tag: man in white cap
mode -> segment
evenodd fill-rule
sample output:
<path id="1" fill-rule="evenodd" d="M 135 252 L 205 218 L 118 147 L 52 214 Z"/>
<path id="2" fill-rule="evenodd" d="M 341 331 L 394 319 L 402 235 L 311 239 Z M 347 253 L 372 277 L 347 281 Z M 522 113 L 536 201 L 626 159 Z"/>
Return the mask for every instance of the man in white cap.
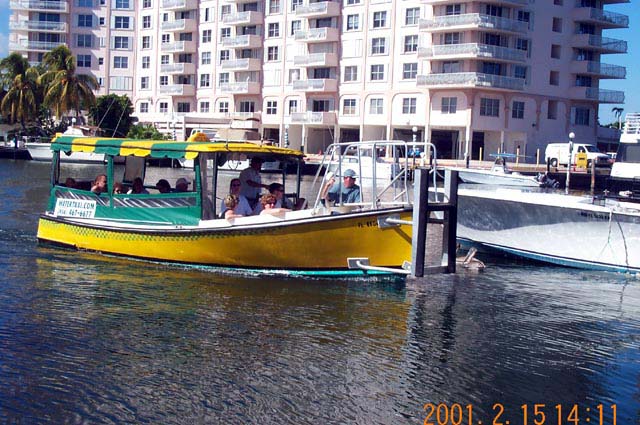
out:
<path id="1" fill-rule="evenodd" d="M 175 187 L 175 191 L 178 192 L 185 192 L 189 191 L 188 187 L 190 183 L 191 182 L 187 179 L 183 177 L 180 177 L 176 182 Z"/>
<path id="2" fill-rule="evenodd" d="M 239 176 L 241 183 L 241 189 L 240 194 L 247 198 L 252 208 L 255 208 L 262 188 L 268 189 L 268 185 L 262 184 L 261 179 L 260 172 L 263 161 L 263 159 L 259 157 L 253 157 L 250 162 L 250 166 L 242 171 Z"/>
<path id="3" fill-rule="evenodd" d="M 326 201 L 339 202 L 344 204 L 349 203 L 357 203 L 361 202 L 361 196 L 360 187 L 355 183 L 356 181 L 357 175 L 353 169 L 346 169 L 343 173 L 343 180 L 342 184 L 336 183 L 335 177 L 332 176 L 326 183 L 320 197 Z"/>

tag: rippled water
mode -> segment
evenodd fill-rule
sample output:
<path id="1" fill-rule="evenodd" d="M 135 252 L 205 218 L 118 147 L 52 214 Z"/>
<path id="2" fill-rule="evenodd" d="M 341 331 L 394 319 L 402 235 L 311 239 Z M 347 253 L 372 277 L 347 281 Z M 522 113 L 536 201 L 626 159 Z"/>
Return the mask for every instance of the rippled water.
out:
<path id="1" fill-rule="evenodd" d="M 505 412 L 501 418 L 522 425 L 521 404 L 546 403 L 547 424 L 556 423 L 554 406 L 580 404 L 582 425 L 588 415 L 596 423 L 593 410 L 598 403 L 617 403 L 617 424 L 640 424 L 640 279 L 636 277 L 492 260 L 484 273 L 463 272 L 407 282 L 266 279 L 255 276 L 224 276 L 198 269 L 174 267 L 41 247 L 36 242 L 37 213 L 43 209 L 47 188 L 48 165 L 3 160 L 0 164 L 0 269 L 0 423 L 121 423 L 420 424 L 425 418 L 424 403 L 472 404 L 474 419 L 489 423 L 495 416 L 494 403 L 504 404 Z M 613 422 L 607 407 L 605 424 Z"/>

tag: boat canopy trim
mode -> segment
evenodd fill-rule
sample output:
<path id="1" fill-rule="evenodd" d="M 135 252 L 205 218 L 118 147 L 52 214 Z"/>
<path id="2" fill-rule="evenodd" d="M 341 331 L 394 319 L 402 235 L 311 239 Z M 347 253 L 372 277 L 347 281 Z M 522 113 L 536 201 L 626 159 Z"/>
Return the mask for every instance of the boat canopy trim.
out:
<path id="1" fill-rule="evenodd" d="M 277 157 L 281 160 L 292 160 L 301 159 L 304 155 L 300 151 L 274 146 L 241 141 L 235 142 L 186 142 L 147 140 L 125 139 L 94 137 L 81 137 L 60 135 L 52 140 L 51 147 L 52 151 L 73 152 L 91 152 L 115 156 L 131 156 L 157 158 L 179 158 L 194 159 L 203 153 L 243 153 L 248 155 L 259 156 Z"/>

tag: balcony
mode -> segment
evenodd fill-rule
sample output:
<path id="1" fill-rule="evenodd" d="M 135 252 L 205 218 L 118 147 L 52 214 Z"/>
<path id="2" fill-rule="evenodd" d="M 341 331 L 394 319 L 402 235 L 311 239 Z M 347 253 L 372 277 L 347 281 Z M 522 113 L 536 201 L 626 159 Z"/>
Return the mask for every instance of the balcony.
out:
<path id="1" fill-rule="evenodd" d="M 464 72 L 460 73 L 445 73 L 422 75 L 417 76 L 417 86 L 435 89 L 440 88 L 449 88 L 476 87 L 488 89 L 522 91 L 524 88 L 524 79 L 488 74 L 472 72 Z"/>
<path id="2" fill-rule="evenodd" d="M 601 53 L 627 53 L 627 41 L 588 34 L 574 34 L 572 41 L 572 47 L 593 49 L 597 50 Z"/>
<path id="3" fill-rule="evenodd" d="M 339 40 L 339 32 L 338 28 L 332 28 L 326 27 L 324 28 L 316 28 L 310 29 L 306 31 L 296 31 L 295 36 L 294 34 L 295 41 L 310 43 L 327 42 L 335 42 Z"/>
<path id="4" fill-rule="evenodd" d="M 460 30 L 469 29 L 486 29 L 494 31 L 498 31 L 514 33 L 526 33 L 528 29 L 528 23 L 511 19 L 476 13 L 456 15 L 444 16 L 436 16 L 431 19 L 419 19 L 419 30 L 427 30 L 431 32 Z"/>
<path id="5" fill-rule="evenodd" d="M 236 37 L 227 37 L 221 39 L 221 43 L 223 47 L 234 48 L 252 49 L 261 48 L 263 42 L 261 36 L 257 35 L 241 35 Z"/>
<path id="6" fill-rule="evenodd" d="M 601 89 L 597 87 L 572 87 L 570 90 L 570 96 L 572 99 L 593 101 L 603 103 L 619 104 L 624 103 L 625 96 L 623 91 Z"/>
<path id="7" fill-rule="evenodd" d="M 179 20 L 163 22 L 161 24 L 161 30 L 169 32 L 193 32 L 197 31 L 197 23 L 195 19 L 179 19 Z"/>
<path id="8" fill-rule="evenodd" d="M 506 6 L 515 7 L 523 7 L 528 5 L 530 1 L 528 0 L 489 0 L 484 3 Z M 444 5 L 449 4 L 460 3 L 459 1 L 447 0 L 422 0 L 422 4 L 435 5 L 433 6 L 440 5 Z M 466 3 L 472 0 L 465 0 Z M 534 0 L 531 1 L 533 4 Z"/>
<path id="9" fill-rule="evenodd" d="M 14 0 L 10 2 L 10 8 L 16 10 L 42 11 L 47 12 L 51 12 L 68 13 L 69 9 L 67 1 L 40 1 L 18 0 Z"/>
<path id="10" fill-rule="evenodd" d="M 198 0 L 162 0 L 161 7 L 165 10 L 176 10 L 174 11 L 183 10 L 193 10 L 198 8 Z"/>
<path id="11" fill-rule="evenodd" d="M 262 63 L 260 59 L 254 58 L 242 58 L 240 59 L 221 61 L 221 69 L 228 71 L 258 71 L 262 68 Z"/>
<path id="12" fill-rule="evenodd" d="M 294 14 L 298 17 L 309 18 L 336 17 L 340 15 L 340 5 L 338 2 L 328 1 L 322 1 L 324 2 L 308 3 L 301 5 L 297 6 Z"/>
<path id="13" fill-rule="evenodd" d="M 43 21 L 29 20 L 27 21 L 23 21 L 13 22 L 13 21 L 9 23 L 9 29 L 16 31 L 35 31 L 56 32 L 63 33 L 67 31 L 67 24 L 64 22 L 53 22 Z"/>
<path id="14" fill-rule="evenodd" d="M 196 53 L 196 42 L 192 40 L 190 41 L 178 41 L 170 43 L 161 43 L 161 51 L 167 53 Z"/>
<path id="15" fill-rule="evenodd" d="M 337 79 L 308 79 L 306 80 L 301 80 L 293 81 L 293 91 L 312 92 L 337 92 Z"/>
<path id="16" fill-rule="evenodd" d="M 222 19 L 222 22 L 227 25 L 242 26 L 259 25 L 264 23 L 264 15 L 262 12 L 254 11 L 246 11 L 235 13 L 225 14 Z"/>
<path id="17" fill-rule="evenodd" d="M 335 112 L 317 112 L 309 111 L 307 112 L 299 112 L 291 113 L 291 117 L 290 120 L 292 124 L 300 124 L 323 125 L 334 125 L 336 122 L 336 116 Z"/>
<path id="18" fill-rule="evenodd" d="M 526 51 L 499 46 L 475 43 L 463 44 L 437 45 L 425 48 L 419 48 L 418 53 L 418 58 L 435 59 L 463 59 L 486 58 L 498 61 L 524 62 L 526 58 Z"/>
<path id="19" fill-rule="evenodd" d="M 261 91 L 261 86 L 259 82 L 246 81 L 245 82 L 224 83 L 220 84 L 219 88 L 222 93 L 235 94 L 259 94 Z"/>
<path id="20" fill-rule="evenodd" d="M 49 51 L 57 47 L 66 44 L 63 42 L 51 42 L 33 41 L 23 40 L 17 43 L 10 43 L 9 47 L 11 51 L 27 51 L 44 52 Z"/>
<path id="21" fill-rule="evenodd" d="M 572 11 L 572 17 L 577 22 L 585 22 L 594 24 L 604 28 L 627 28 L 629 25 L 629 16 L 595 8 L 585 7 L 578 7 Z"/>
<path id="22" fill-rule="evenodd" d="M 195 96 L 195 86 L 190 84 L 173 84 L 171 85 L 160 86 L 159 89 L 160 94 L 165 94 L 175 96 Z"/>
<path id="23" fill-rule="evenodd" d="M 307 55 L 294 56 L 294 66 L 305 67 L 336 67 L 338 63 L 337 53 L 312 53 Z"/>
<path id="24" fill-rule="evenodd" d="M 160 69 L 161 74 L 173 74 L 177 75 L 186 74 L 195 74 L 195 64 L 191 63 L 174 63 L 170 64 L 161 64 Z"/>
<path id="25" fill-rule="evenodd" d="M 626 78 L 626 68 L 622 66 L 602 63 L 595 61 L 572 61 L 570 67 L 570 72 L 577 74 L 582 74 L 595 76 L 602 79 L 622 79 Z"/>

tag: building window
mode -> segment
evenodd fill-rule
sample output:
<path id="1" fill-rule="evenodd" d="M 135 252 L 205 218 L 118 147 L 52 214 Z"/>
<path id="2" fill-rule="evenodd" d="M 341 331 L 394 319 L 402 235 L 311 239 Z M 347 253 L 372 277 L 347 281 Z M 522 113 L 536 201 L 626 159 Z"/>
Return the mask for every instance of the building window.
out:
<path id="1" fill-rule="evenodd" d="M 200 105 L 200 112 L 203 113 L 209 113 L 210 109 L 210 102 L 206 101 L 202 101 L 199 105 Z"/>
<path id="2" fill-rule="evenodd" d="M 94 25 L 92 24 L 93 20 L 92 21 L 93 16 L 91 15 L 84 15 L 80 14 L 82 15 L 78 15 L 78 27 L 91 27 Z"/>
<path id="3" fill-rule="evenodd" d="M 277 23 L 269 23 L 268 28 L 268 36 L 271 37 L 278 37 L 280 36 L 279 31 L 279 23 L 275 22 Z"/>
<path id="4" fill-rule="evenodd" d="M 519 65 L 515 65 L 513 69 L 514 71 L 514 77 L 517 78 L 525 79 L 526 81 L 527 75 L 527 67 L 525 66 Z"/>
<path id="5" fill-rule="evenodd" d="M 560 45 L 552 44 L 551 49 L 551 58 L 558 59 L 562 58 L 561 57 L 561 47 Z"/>
<path id="6" fill-rule="evenodd" d="M 251 101 L 241 101 L 239 104 L 239 111 L 243 113 L 251 113 L 255 112 L 255 102 Z"/>
<path id="7" fill-rule="evenodd" d="M 115 3 L 115 8 L 118 9 L 130 9 L 130 1 L 128 0 L 116 0 Z"/>
<path id="8" fill-rule="evenodd" d="M 358 77 L 357 75 L 358 73 L 358 67 L 356 66 L 345 66 L 344 71 L 344 82 L 350 82 L 357 81 Z"/>
<path id="9" fill-rule="evenodd" d="M 231 35 L 231 29 L 229 28 L 221 28 L 220 33 L 220 37 L 223 38 L 229 38 Z"/>
<path id="10" fill-rule="evenodd" d="M 373 81 L 380 81 L 384 80 L 384 65 L 382 64 L 377 64 L 375 65 L 371 65 L 371 72 L 370 79 Z"/>
<path id="11" fill-rule="evenodd" d="M 277 113 L 277 101 L 267 101 L 266 104 L 266 114 L 269 115 L 276 115 Z"/>
<path id="12" fill-rule="evenodd" d="M 223 72 L 219 74 L 218 82 L 219 86 L 223 84 L 228 84 L 229 82 L 229 73 L 227 72 Z"/>
<path id="13" fill-rule="evenodd" d="M 77 55 L 77 66 L 79 67 L 83 67 L 90 68 L 91 66 L 91 55 L 87 55 L 79 54 L 81 55 Z"/>
<path id="14" fill-rule="evenodd" d="M 531 15 L 529 11 L 518 10 L 517 15 L 517 20 L 521 22 L 525 22 L 529 24 L 528 28 L 531 29 Z"/>
<path id="15" fill-rule="evenodd" d="M 169 55 L 161 55 L 161 65 L 165 65 L 169 64 Z"/>
<path id="16" fill-rule="evenodd" d="M 279 51 L 278 46 L 269 46 L 267 52 L 267 61 L 278 61 L 279 59 Z"/>
<path id="17" fill-rule="evenodd" d="M 416 98 L 403 98 L 403 108 L 402 113 L 405 114 L 416 114 L 416 110 L 417 100 Z"/>
<path id="18" fill-rule="evenodd" d="M 554 32 L 561 33 L 562 31 L 562 19 L 560 18 L 554 17 L 553 20 L 552 27 L 552 31 Z"/>
<path id="19" fill-rule="evenodd" d="M 456 61 L 443 61 L 442 64 L 442 73 L 456 73 L 460 72 L 460 62 Z"/>
<path id="20" fill-rule="evenodd" d="M 100 58 L 98 59 L 99 61 L 99 65 L 104 65 L 104 58 Z"/>
<path id="21" fill-rule="evenodd" d="M 178 102 L 177 105 L 177 112 L 180 113 L 186 113 L 190 112 L 190 103 L 188 102 Z"/>
<path id="22" fill-rule="evenodd" d="M 291 5 L 291 11 L 295 11 L 297 7 L 298 6 L 303 4 L 303 0 L 292 0 Z"/>
<path id="23" fill-rule="evenodd" d="M 298 100 L 290 100 L 289 103 L 289 114 L 298 112 Z"/>
<path id="24" fill-rule="evenodd" d="M 301 21 L 299 20 L 295 20 L 291 22 L 291 30 L 290 35 L 294 37 L 296 32 L 301 30 Z"/>
<path id="25" fill-rule="evenodd" d="M 404 37 L 404 53 L 406 53 L 417 52 L 418 46 L 418 35 L 409 35 Z"/>
<path id="26" fill-rule="evenodd" d="M 115 16 L 114 24 L 114 28 L 117 29 L 129 29 L 130 27 L 130 17 L 119 16 Z"/>
<path id="27" fill-rule="evenodd" d="M 152 4 L 151 0 L 143 0 L 143 8 L 151 8 L 152 6 Z"/>
<path id="28" fill-rule="evenodd" d="M 114 68 L 119 69 L 127 69 L 128 67 L 128 57 L 122 56 L 114 56 Z"/>
<path id="29" fill-rule="evenodd" d="M 371 51 L 372 56 L 373 55 L 380 54 L 385 54 L 386 52 L 386 39 L 382 37 L 372 38 Z"/>
<path id="30" fill-rule="evenodd" d="M 201 74 L 200 77 L 200 87 L 210 87 L 210 74 Z"/>
<path id="31" fill-rule="evenodd" d="M 578 125 L 589 126 L 590 124 L 590 110 L 587 108 L 576 107 L 575 110 L 575 124 Z"/>
<path id="32" fill-rule="evenodd" d="M 443 34 L 442 39 L 443 44 L 447 45 L 460 44 L 460 33 L 447 33 Z M 488 44 L 492 44 L 490 43 L 485 43 Z"/>
<path id="33" fill-rule="evenodd" d="M 167 113 L 168 111 L 168 103 L 166 102 L 160 102 L 159 105 L 159 112 L 162 113 Z"/>
<path id="34" fill-rule="evenodd" d="M 549 84 L 554 86 L 558 86 L 559 84 L 559 72 L 557 71 L 550 71 L 549 78 Z"/>
<path id="35" fill-rule="evenodd" d="M 525 39 L 517 38 L 516 41 L 516 46 L 515 44 L 516 49 L 529 52 L 529 40 Z"/>
<path id="36" fill-rule="evenodd" d="M 407 10 L 406 8 L 405 21 L 405 25 L 417 25 L 418 23 L 420 13 L 420 9 L 418 8 L 408 8 Z"/>
<path id="37" fill-rule="evenodd" d="M 121 49 L 125 50 L 129 49 L 129 37 L 115 36 L 114 39 L 114 49 Z"/>
<path id="38" fill-rule="evenodd" d="M 227 101 L 220 101 L 218 104 L 218 112 L 223 113 L 228 113 L 229 111 L 229 102 Z"/>
<path id="39" fill-rule="evenodd" d="M 150 56 L 143 56 L 142 59 L 142 69 L 149 69 L 150 67 Z"/>
<path id="40" fill-rule="evenodd" d="M 151 42 L 150 41 L 151 37 L 149 36 L 143 36 L 142 39 L 142 49 L 150 49 Z"/>
<path id="41" fill-rule="evenodd" d="M 480 111 L 480 116 L 484 116 L 499 117 L 499 103 L 500 103 L 499 99 L 481 98 Z"/>
<path id="42" fill-rule="evenodd" d="M 149 77 L 147 76 L 143 76 L 145 77 L 141 77 L 140 82 L 140 88 L 143 90 L 149 89 Z"/>
<path id="43" fill-rule="evenodd" d="M 280 13 L 281 9 L 281 7 L 280 0 L 271 0 L 269 3 L 269 13 L 272 14 L 276 14 Z"/>
<path id="44" fill-rule="evenodd" d="M 77 34 L 76 37 L 76 46 L 79 47 L 86 47 L 91 48 L 92 46 L 92 40 L 93 38 L 91 34 Z"/>
<path id="45" fill-rule="evenodd" d="M 104 26 L 105 24 L 105 17 L 100 17 L 99 20 L 99 24 L 100 26 Z"/>
<path id="46" fill-rule="evenodd" d="M 525 102 L 519 101 L 513 101 L 512 108 L 512 118 L 517 119 L 524 119 L 524 116 Z"/>
<path id="47" fill-rule="evenodd" d="M 143 29 L 147 29 L 151 28 L 151 16 L 147 15 L 142 17 L 142 25 Z"/>
<path id="48" fill-rule="evenodd" d="M 346 30 L 348 31 L 352 31 L 359 30 L 359 15 L 357 14 L 347 15 L 347 19 Z"/>
<path id="49" fill-rule="evenodd" d="M 359 0 L 347 0 L 347 5 L 354 5 L 359 4 L 362 2 Z"/>
<path id="50" fill-rule="evenodd" d="M 357 114 L 356 105 L 356 99 L 344 99 L 343 102 L 343 115 L 355 115 Z"/>
<path id="51" fill-rule="evenodd" d="M 403 79 L 407 80 L 408 79 L 416 79 L 417 75 L 417 71 L 418 65 L 417 63 L 407 63 L 403 64 Z"/>
<path id="52" fill-rule="evenodd" d="M 220 53 L 220 63 L 222 63 L 224 61 L 228 61 L 230 58 L 230 51 L 228 50 L 221 50 Z"/>
<path id="53" fill-rule="evenodd" d="M 453 4 L 451 5 L 446 5 L 445 12 L 445 16 L 460 15 L 461 13 L 461 4 Z"/>
<path id="54" fill-rule="evenodd" d="M 141 104 L 140 102 L 139 111 L 141 113 L 148 113 L 149 111 L 149 104 L 146 102 L 142 102 Z"/>
<path id="55" fill-rule="evenodd" d="M 204 30 L 202 33 L 202 43 L 210 43 L 212 38 L 212 30 Z"/>
<path id="56" fill-rule="evenodd" d="M 557 119 L 557 116 L 558 102 L 554 100 L 549 100 L 548 102 L 547 119 L 553 120 Z"/>
<path id="57" fill-rule="evenodd" d="M 159 85 L 162 86 L 167 86 L 168 84 L 168 76 L 160 76 Z"/>
<path id="58" fill-rule="evenodd" d="M 457 111 L 457 97 L 443 97 L 441 103 L 441 113 L 444 114 L 455 114 Z"/>
<path id="59" fill-rule="evenodd" d="M 576 75 L 575 84 L 575 86 L 580 87 L 592 87 L 592 79 L 590 76 L 580 75 Z"/>
<path id="60" fill-rule="evenodd" d="M 370 114 L 377 115 L 383 114 L 384 113 L 383 100 L 382 98 L 371 98 L 370 101 Z"/>
<path id="61" fill-rule="evenodd" d="M 203 52 L 201 56 L 201 64 L 204 65 L 211 64 L 211 52 Z"/>
<path id="62" fill-rule="evenodd" d="M 382 28 L 386 27 L 387 16 L 387 12 L 385 11 L 377 11 L 379 12 L 374 12 L 373 17 L 373 28 Z"/>
<path id="63" fill-rule="evenodd" d="M 170 43 L 170 35 L 168 34 L 162 34 L 161 37 L 161 42 L 162 44 L 166 44 Z"/>

